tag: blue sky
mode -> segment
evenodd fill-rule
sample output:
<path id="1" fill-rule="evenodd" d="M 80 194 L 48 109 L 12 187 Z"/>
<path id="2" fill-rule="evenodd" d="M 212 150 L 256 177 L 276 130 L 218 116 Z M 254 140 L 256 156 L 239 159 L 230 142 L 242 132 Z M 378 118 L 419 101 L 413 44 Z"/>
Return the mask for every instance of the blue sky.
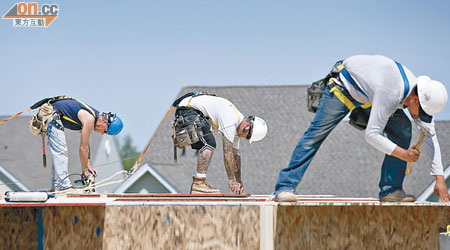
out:
<path id="1" fill-rule="evenodd" d="M 450 1 L 355 1 L 237 1 L 191 0 L 169 1 L 82 1 L 37 1 L 40 5 L 44 3 L 58 3 L 60 16 L 47 28 L 17 28 L 12 26 L 12 20 L 0 20 L 0 115 L 8 115 L 21 111 L 41 98 L 63 94 L 81 99 L 100 110 L 117 112 L 125 122 L 124 134 L 130 134 L 139 149 L 143 149 L 181 88 L 190 85 L 219 86 L 242 85 L 282 85 L 307 84 L 324 76 L 335 61 L 356 54 L 383 54 L 400 62 L 409 68 L 417 75 L 426 74 L 442 82 L 450 89 L 449 59 L 450 55 L 450 15 Z M 2 16 L 17 2 L 13 1 L 0 1 L 0 12 Z M 441 120 L 450 120 L 450 104 L 436 117 Z"/>

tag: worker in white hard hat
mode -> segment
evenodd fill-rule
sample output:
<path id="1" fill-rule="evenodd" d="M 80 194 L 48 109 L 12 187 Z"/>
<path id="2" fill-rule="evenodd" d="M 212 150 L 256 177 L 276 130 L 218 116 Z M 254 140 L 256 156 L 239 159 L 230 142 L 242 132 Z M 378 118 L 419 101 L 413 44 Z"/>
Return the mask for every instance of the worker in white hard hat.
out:
<path id="1" fill-rule="evenodd" d="M 320 146 L 329 134 L 344 117 L 351 111 L 349 123 L 362 130 L 365 129 L 365 139 L 372 146 L 386 155 L 382 164 L 379 186 L 380 188 L 379 197 L 381 202 L 412 202 L 416 200 L 415 196 L 406 194 L 403 189 L 403 184 L 407 162 L 416 162 L 421 154 L 415 145 L 410 146 L 411 138 L 411 122 L 405 113 L 403 109 L 407 108 L 419 130 L 426 130 L 428 135 L 425 140 L 426 146 L 422 147 L 432 160 L 430 165 L 431 173 L 435 178 L 436 182 L 434 190 L 442 202 L 449 202 L 449 195 L 444 176 L 440 149 L 434 127 L 433 116 L 444 108 L 447 103 L 447 91 L 443 84 L 426 76 L 416 77 L 410 70 L 401 64 L 389 58 L 379 55 L 356 55 L 336 63 L 331 72 L 322 80 L 324 88 L 317 107 L 315 118 L 296 146 L 293 153 L 288 167 L 280 171 L 274 194 L 274 201 L 298 201 L 294 193 L 306 170 Z"/>
<path id="2" fill-rule="evenodd" d="M 246 117 L 227 99 L 203 92 L 193 92 L 179 98 L 175 101 L 176 105 L 175 120 L 174 124 L 189 124 L 193 122 L 204 125 L 197 126 L 199 138 L 197 142 L 189 145 L 194 149 L 199 150 L 197 168 L 190 191 L 193 194 L 220 194 L 220 190 L 210 185 L 206 180 L 207 170 L 216 147 L 216 142 L 210 130 L 217 131 L 222 135 L 223 145 L 223 154 L 226 173 L 228 177 L 228 186 L 233 193 L 242 194 L 244 186 L 241 177 L 241 158 L 239 148 L 240 138 L 244 138 L 251 143 L 262 140 L 266 136 L 268 128 L 266 123 L 263 119 L 253 116 Z M 179 127 L 175 125 L 175 130 Z"/>

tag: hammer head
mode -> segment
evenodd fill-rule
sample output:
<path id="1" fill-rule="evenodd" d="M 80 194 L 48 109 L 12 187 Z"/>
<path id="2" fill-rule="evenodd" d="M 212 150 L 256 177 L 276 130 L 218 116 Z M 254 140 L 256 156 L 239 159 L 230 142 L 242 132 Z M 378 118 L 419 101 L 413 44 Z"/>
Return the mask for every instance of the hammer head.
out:
<path id="1" fill-rule="evenodd" d="M 435 135 L 434 121 L 433 121 L 430 123 L 426 123 L 418 119 L 414 119 L 415 122 L 419 130 L 426 133 L 427 135 L 431 136 L 431 137 Z"/>

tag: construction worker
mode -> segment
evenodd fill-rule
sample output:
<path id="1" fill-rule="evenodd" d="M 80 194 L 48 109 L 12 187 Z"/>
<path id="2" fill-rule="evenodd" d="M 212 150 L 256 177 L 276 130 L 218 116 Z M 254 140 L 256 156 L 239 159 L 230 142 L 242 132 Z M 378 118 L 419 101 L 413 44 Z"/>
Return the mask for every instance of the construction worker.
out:
<path id="1" fill-rule="evenodd" d="M 430 132 L 425 141 L 425 149 L 432 159 L 431 174 L 436 178 L 435 192 L 443 202 L 449 202 L 449 195 L 444 176 L 439 143 L 435 134 L 433 116 L 444 108 L 447 102 L 447 91 L 442 83 L 432 80 L 427 76 L 416 77 L 410 70 L 395 61 L 384 56 L 376 55 L 356 55 L 337 63 L 328 77 L 315 117 L 295 148 L 288 166 L 281 170 L 275 187 L 274 200 L 279 201 L 297 201 L 294 193 L 306 170 L 323 141 L 342 119 L 355 107 L 371 105 L 370 109 L 366 111 L 367 116 L 365 138 L 368 143 L 385 154 L 381 170 L 379 199 L 384 202 L 412 202 L 416 200 L 414 196 L 405 194 L 402 186 L 405 175 L 405 169 L 407 162 L 414 162 L 419 159 L 420 153 L 415 144 L 410 147 L 411 135 L 411 123 L 402 108 L 407 108 L 419 128 Z"/>
<path id="2" fill-rule="evenodd" d="M 211 132 L 211 128 L 218 131 L 222 134 L 224 162 L 226 173 L 228 177 L 228 184 L 231 191 L 238 194 L 243 193 L 243 185 L 241 177 L 241 159 L 239 149 L 239 144 L 240 138 L 246 138 L 250 143 L 261 140 L 267 135 L 267 125 L 263 119 L 254 116 L 246 117 L 227 99 L 213 95 L 193 92 L 181 97 L 175 101 L 173 106 L 177 107 L 175 114 L 175 123 L 200 124 L 202 124 L 196 127 L 197 131 L 198 141 L 190 146 L 194 149 L 199 150 L 197 167 L 197 171 L 193 179 L 190 192 L 193 194 L 219 194 L 220 190 L 213 187 L 206 181 L 207 170 L 216 147 L 215 138 Z"/>
<path id="3" fill-rule="evenodd" d="M 81 140 L 79 149 L 79 153 L 82 169 L 82 176 L 84 180 L 90 176 L 97 176 L 97 170 L 93 168 L 91 163 L 89 142 L 90 134 L 94 131 L 103 134 L 115 135 L 119 134 L 123 127 L 123 123 L 117 115 L 110 113 L 101 113 L 89 105 L 79 100 L 64 97 L 60 99 L 52 100 L 48 103 L 54 111 L 51 115 L 51 120 L 48 124 L 47 130 L 48 140 L 52 154 L 53 163 L 52 176 L 52 190 L 66 190 L 72 187 L 71 181 L 67 178 L 68 174 L 68 150 L 65 138 L 64 129 L 77 130 L 81 130 Z"/>

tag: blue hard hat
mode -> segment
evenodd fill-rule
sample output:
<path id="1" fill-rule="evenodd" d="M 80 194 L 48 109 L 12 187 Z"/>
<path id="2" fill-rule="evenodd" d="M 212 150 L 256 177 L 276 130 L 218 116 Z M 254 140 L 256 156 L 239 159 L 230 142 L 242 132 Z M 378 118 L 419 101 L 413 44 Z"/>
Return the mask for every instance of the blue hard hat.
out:
<path id="1" fill-rule="evenodd" d="M 110 135 L 116 135 L 120 133 L 123 128 L 123 123 L 121 119 L 115 114 L 113 116 L 110 112 L 108 115 L 107 122 L 108 120 L 108 127 L 107 134 Z"/>

